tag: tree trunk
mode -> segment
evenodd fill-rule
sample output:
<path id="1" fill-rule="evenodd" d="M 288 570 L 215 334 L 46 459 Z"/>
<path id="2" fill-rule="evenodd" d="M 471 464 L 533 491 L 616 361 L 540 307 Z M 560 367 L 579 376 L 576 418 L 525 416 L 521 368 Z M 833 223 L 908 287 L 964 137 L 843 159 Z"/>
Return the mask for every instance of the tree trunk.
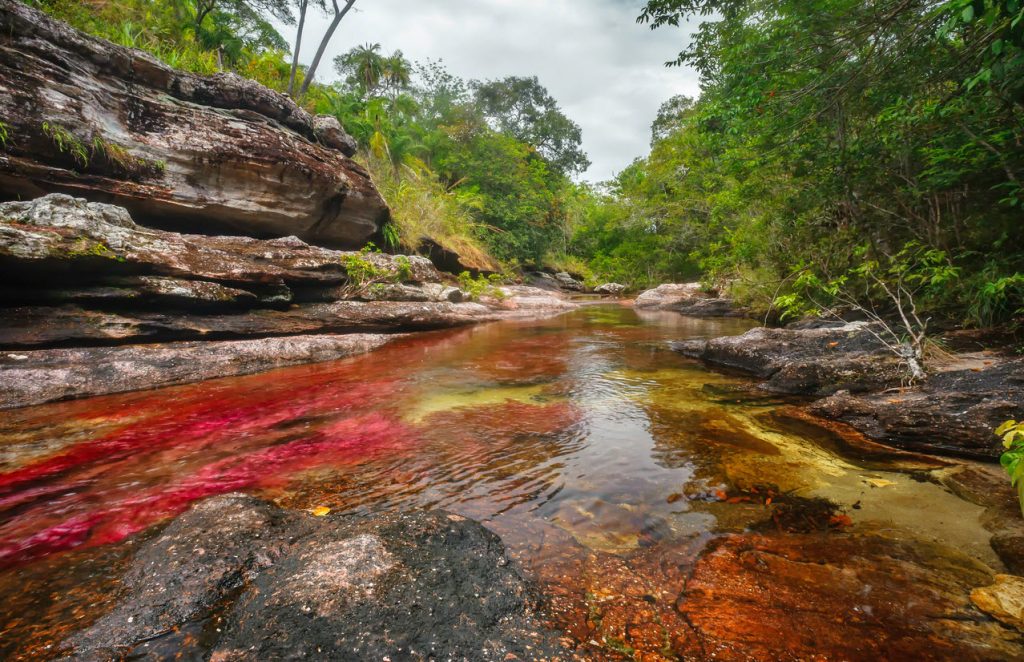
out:
<path id="1" fill-rule="evenodd" d="M 329 43 L 338 25 L 354 4 L 355 0 L 346 0 L 345 6 L 339 10 L 337 0 L 332 0 L 335 12 L 334 17 L 320 44 L 316 54 L 308 70 L 299 93 L 300 98 L 305 95 L 315 75 L 316 70 Z"/>
<path id="2" fill-rule="evenodd" d="M 288 89 L 288 95 L 293 96 L 300 51 L 305 17 L 308 4 L 308 0 L 301 0 L 299 7 L 299 17 L 290 74 Z"/>

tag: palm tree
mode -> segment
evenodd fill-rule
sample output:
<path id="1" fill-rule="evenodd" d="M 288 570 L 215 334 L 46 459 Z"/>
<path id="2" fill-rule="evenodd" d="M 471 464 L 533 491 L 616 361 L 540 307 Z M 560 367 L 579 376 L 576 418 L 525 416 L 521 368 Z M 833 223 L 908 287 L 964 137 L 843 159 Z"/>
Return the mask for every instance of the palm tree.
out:
<path id="1" fill-rule="evenodd" d="M 384 81 L 391 94 L 392 102 L 396 99 L 400 92 L 408 88 L 411 82 L 412 72 L 411 64 L 405 59 L 401 50 L 396 50 L 392 55 L 384 59 L 382 63 Z"/>
<path id="2" fill-rule="evenodd" d="M 341 74 L 347 74 L 350 83 L 356 85 L 363 93 L 364 97 L 370 97 L 380 84 L 384 75 L 384 65 L 385 59 L 380 53 L 382 46 L 378 43 L 367 43 L 352 49 L 346 53 L 335 58 L 335 68 Z"/>

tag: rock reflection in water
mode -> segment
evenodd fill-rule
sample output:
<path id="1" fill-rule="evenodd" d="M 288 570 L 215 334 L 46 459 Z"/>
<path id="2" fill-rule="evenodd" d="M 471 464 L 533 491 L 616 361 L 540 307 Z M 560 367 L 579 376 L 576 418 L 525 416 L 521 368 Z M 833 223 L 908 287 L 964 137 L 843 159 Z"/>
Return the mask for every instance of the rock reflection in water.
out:
<path id="1" fill-rule="evenodd" d="M 125 560 L 154 527 L 206 495 L 240 489 L 301 510 L 325 505 L 337 513 L 438 507 L 480 520 L 500 535 L 524 573 L 538 581 L 551 624 L 565 632 L 567 645 L 579 659 L 871 659 L 905 657 L 1012 659 L 1021 637 L 970 606 L 970 589 L 989 584 L 1001 566 L 988 544 L 982 508 L 953 495 L 938 483 L 953 464 L 882 449 L 794 417 L 785 401 L 759 393 L 751 381 L 714 374 L 666 349 L 667 340 L 741 332 L 752 324 L 742 320 L 697 320 L 666 312 L 637 312 L 618 306 L 600 306 L 541 321 L 514 321 L 402 339 L 367 357 L 154 391 L 57 404 L 0 414 L 0 554 L 9 568 L 0 573 L 0 657 L 45 659 L 65 637 L 106 613 Z"/>

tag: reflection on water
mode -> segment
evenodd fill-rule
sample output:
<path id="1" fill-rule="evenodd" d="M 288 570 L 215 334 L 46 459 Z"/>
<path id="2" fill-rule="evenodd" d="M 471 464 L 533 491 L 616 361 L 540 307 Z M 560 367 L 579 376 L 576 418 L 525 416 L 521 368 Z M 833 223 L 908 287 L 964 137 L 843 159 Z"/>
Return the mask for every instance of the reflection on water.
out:
<path id="1" fill-rule="evenodd" d="M 674 605 L 673 591 L 711 538 L 724 531 L 744 531 L 772 522 L 771 495 L 780 503 L 831 502 L 824 523 L 893 531 L 906 539 L 939 540 L 998 570 L 980 519 L 981 510 L 914 474 L 934 467 L 885 457 L 857 458 L 834 435 L 785 415 L 785 403 L 753 392 L 745 380 L 713 374 L 667 350 L 665 340 L 743 332 L 752 323 L 740 320 L 697 320 L 670 313 L 640 313 L 616 306 L 595 306 L 549 320 L 508 322 L 405 339 L 367 357 L 154 391 L 56 404 L 0 414 L 0 576 L 0 655 L 42 657 L 67 634 L 103 614 L 123 563 L 151 528 L 204 497 L 238 489 L 273 499 L 285 507 L 364 511 L 391 508 L 444 508 L 482 521 L 501 535 L 524 571 L 541 582 L 552 619 L 592 656 L 631 655 L 639 650 L 672 658 L 673 639 L 689 628 Z M 625 599 L 629 610 L 610 609 Z"/>

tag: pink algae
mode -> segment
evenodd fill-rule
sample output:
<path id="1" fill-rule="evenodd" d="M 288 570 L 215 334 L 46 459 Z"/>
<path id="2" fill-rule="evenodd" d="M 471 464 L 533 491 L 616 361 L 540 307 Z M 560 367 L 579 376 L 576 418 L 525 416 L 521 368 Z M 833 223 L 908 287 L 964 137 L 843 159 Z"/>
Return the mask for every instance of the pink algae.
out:
<path id="1" fill-rule="evenodd" d="M 65 550 L 116 542 L 185 510 L 194 501 L 211 495 L 289 482 L 295 474 L 311 468 L 361 462 L 383 452 L 398 452 L 416 438 L 413 431 L 379 406 L 392 399 L 399 385 L 396 381 L 350 381 L 333 374 L 296 390 L 280 384 L 249 392 L 237 390 L 218 394 L 191 392 L 159 409 L 147 398 L 135 418 L 120 412 L 125 423 L 96 439 L 78 443 L 54 455 L 0 475 L 0 568 Z"/>

